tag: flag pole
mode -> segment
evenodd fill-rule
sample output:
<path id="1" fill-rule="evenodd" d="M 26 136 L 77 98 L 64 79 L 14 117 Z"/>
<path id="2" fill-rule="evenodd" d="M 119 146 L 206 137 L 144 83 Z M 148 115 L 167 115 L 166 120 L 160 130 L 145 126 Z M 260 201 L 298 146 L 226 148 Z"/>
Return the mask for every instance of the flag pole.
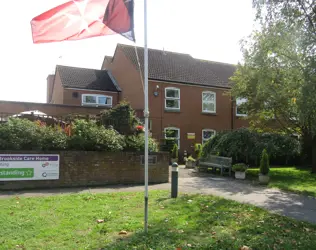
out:
<path id="1" fill-rule="evenodd" d="M 144 110 L 145 126 L 145 153 L 144 151 L 145 157 L 145 165 L 144 169 L 145 173 L 144 172 L 145 180 L 145 195 L 144 200 L 145 198 L 144 229 L 145 233 L 149 232 L 148 231 L 148 137 L 149 133 L 148 126 L 149 111 L 148 102 L 148 57 L 147 36 L 147 0 L 144 0 L 144 102 L 145 106 Z"/>

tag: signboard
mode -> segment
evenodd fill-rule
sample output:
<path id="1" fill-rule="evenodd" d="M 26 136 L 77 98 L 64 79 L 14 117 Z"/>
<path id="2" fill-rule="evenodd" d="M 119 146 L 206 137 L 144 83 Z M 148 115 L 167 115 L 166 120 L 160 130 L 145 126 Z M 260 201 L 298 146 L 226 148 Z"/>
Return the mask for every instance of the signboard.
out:
<path id="1" fill-rule="evenodd" d="M 187 133 L 187 139 L 191 139 L 194 140 L 195 138 L 195 133 Z"/>
<path id="2" fill-rule="evenodd" d="M 148 163 L 149 165 L 153 165 L 157 164 L 157 155 L 148 155 Z M 144 165 L 144 155 L 141 155 L 141 164 Z"/>
<path id="3" fill-rule="evenodd" d="M 0 154 L 0 181 L 7 181 L 30 180 L 48 180 L 59 179 L 59 155 L 48 154 L 44 155 L 40 154 Z"/>

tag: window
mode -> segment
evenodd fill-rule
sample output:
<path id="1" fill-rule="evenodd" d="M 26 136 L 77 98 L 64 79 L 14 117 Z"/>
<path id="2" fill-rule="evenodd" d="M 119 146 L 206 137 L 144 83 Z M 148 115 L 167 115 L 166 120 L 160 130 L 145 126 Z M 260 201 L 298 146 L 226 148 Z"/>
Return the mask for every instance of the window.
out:
<path id="1" fill-rule="evenodd" d="M 206 143 L 207 141 L 216 135 L 216 131 L 212 129 L 203 129 L 202 132 L 202 144 Z"/>
<path id="2" fill-rule="evenodd" d="M 180 110 L 180 89 L 176 88 L 165 88 L 165 109 L 172 110 Z"/>
<path id="3" fill-rule="evenodd" d="M 236 116 L 247 116 L 247 112 L 246 109 L 245 104 L 247 101 L 247 99 L 245 98 L 237 98 L 236 101 Z"/>
<path id="4" fill-rule="evenodd" d="M 216 93 L 208 91 L 204 91 L 202 94 L 202 112 L 209 113 L 216 113 Z"/>
<path id="5" fill-rule="evenodd" d="M 101 106 L 107 106 L 112 107 L 112 98 L 111 96 L 99 95 L 95 95 L 83 94 L 82 97 L 82 105 L 86 105 Z"/>
<path id="6" fill-rule="evenodd" d="M 170 128 L 166 128 L 164 129 L 165 135 L 165 139 L 168 140 L 174 140 L 176 144 L 177 143 L 179 149 L 180 147 L 180 130 L 179 128 L 169 127 Z"/>

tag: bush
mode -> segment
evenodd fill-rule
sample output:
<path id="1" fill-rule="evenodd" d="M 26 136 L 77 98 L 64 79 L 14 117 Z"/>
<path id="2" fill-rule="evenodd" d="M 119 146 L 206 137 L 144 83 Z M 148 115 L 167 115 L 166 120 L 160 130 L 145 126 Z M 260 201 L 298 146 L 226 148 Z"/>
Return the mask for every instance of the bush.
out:
<path id="1" fill-rule="evenodd" d="M 68 138 L 64 131 L 52 127 L 42 126 L 44 127 L 40 127 L 40 131 L 41 137 L 39 141 L 42 150 L 63 150 L 67 148 L 67 140 Z"/>
<path id="2" fill-rule="evenodd" d="M 243 163 L 237 163 L 238 164 L 234 164 L 232 167 L 232 171 L 237 172 L 246 172 L 247 169 L 247 165 Z"/>
<path id="3" fill-rule="evenodd" d="M 198 159 L 201 157 L 202 151 L 202 144 L 200 144 L 196 143 L 194 146 L 195 157 Z"/>
<path id="4" fill-rule="evenodd" d="M 171 154 L 171 158 L 174 159 L 178 159 L 178 145 L 176 144 L 174 144 Z"/>
<path id="5" fill-rule="evenodd" d="M 233 162 L 243 162 L 247 164 L 259 165 L 262 150 L 265 149 L 270 156 L 270 160 L 273 164 L 286 165 L 291 163 L 294 164 L 299 157 L 299 150 L 300 146 L 298 141 L 296 139 L 289 136 L 272 133 L 260 133 L 243 128 L 234 131 L 217 133 L 214 137 L 203 145 L 202 152 L 202 157 L 205 157 L 210 154 L 233 158 Z"/>
<path id="6" fill-rule="evenodd" d="M 79 120 L 75 120 L 73 124 L 72 134 L 68 140 L 68 148 L 75 150 L 100 151 L 118 151 L 123 150 L 124 146 L 125 146 L 124 137 L 116 131 L 112 129 L 106 129 L 102 126 L 98 126 L 94 121 Z"/>
<path id="7" fill-rule="evenodd" d="M 136 117 L 135 112 L 131 107 L 129 103 L 127 102 L 122 102 L 118 104 L 113 108 L 102 112 L 101 111 L 100 122 L 100 123 L 106 127 L 112 126 L 113 128 L 121 134 L 126 135 L 131 135 L 135 133 L 136 131 L 136 126 L 140 124 L 140 120 Z"/>
<path id="8" fill-rule="evenodd" d="M 0 125 L 0 150 L 37 150 L 41 149 L 41 145 L 39 142 L 41 139 L 41 132 L 39 127 L 35 123 L 25 119 L 11 118 L 8 122 Z"/>
<path id="9" fill-rule="evenodd" d="M 124 151 L 140 152 L 144 152 L 145 146 L 145 138 L 144 134 L 141 134 L 137 135 L 125 136 L 125 144 Z M 155 139 L 154 139 L 150 137 L 149 136 L 148 141 L 149 152 L 158 152 L 158 145 Z"/>
<path id="10" fill-rule="evenodd" d="M 268 174 L 270 169 L 269 164 L 269 156 L 265 148 L 262 153 L 262 155 L 260 163 L 260 172 L 262 175 L 266 175 Z"/>

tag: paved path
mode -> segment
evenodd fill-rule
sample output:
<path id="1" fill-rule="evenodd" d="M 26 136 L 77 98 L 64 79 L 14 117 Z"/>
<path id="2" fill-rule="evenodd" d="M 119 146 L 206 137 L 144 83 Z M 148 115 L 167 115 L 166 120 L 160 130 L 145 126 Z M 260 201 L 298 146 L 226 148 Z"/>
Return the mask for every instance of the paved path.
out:
<path id="1" fill-rule="evenodd" d="M 214 177 L 207 174 L 198 175 L 187 169 L 180 169 L 179 182 L 179 192 L 186 193 L 193 193 L 210 194 L 215 195 L 240 202 L 252 204 L 266 209 L 270 211 L 294 218 L 300 220 L 311 222 L 316 224 L 316 198 L 284 192 L 277 189 L 265 188 L 261 186 L 255 186 L 250 182 L 224 178 L 218 176 Z M 112 186 L 114 187 L 96 188 L 82 188 L 60 189 L 34 191 L 12 192 L 4 192 L 0 193 L 0 198 L 5 198 L 15 196 L 44 196 L 58 194 L 94 192 L 92 193 L 127 191 L 142 191 L 144 190 L 143 186 Z M 170 190 L 170 183 L 163 184 L 151 185 L 149 190 Z"/>

